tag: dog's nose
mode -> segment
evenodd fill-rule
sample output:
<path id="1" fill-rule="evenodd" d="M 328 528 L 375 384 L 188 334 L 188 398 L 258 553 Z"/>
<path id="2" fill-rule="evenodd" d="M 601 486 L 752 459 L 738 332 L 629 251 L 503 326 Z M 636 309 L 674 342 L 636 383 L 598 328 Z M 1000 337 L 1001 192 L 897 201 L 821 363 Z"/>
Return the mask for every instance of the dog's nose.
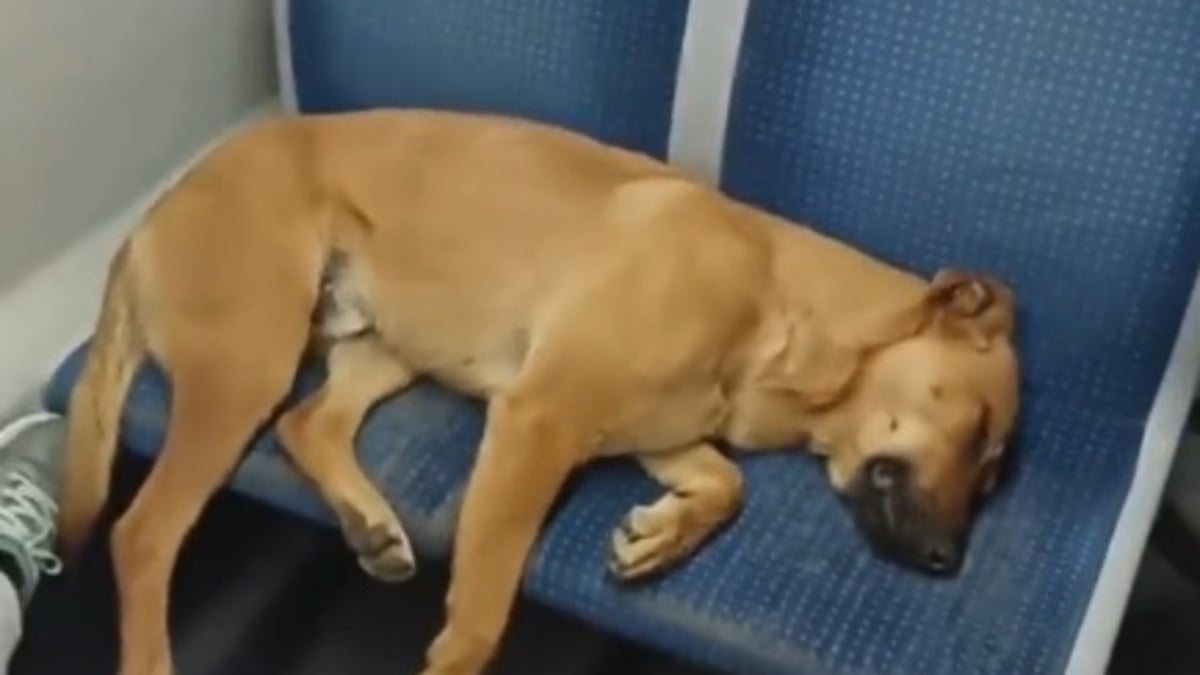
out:
<path id="1" fill-rule="evenodd" d="M 903 460 L 894 457 L 880 456 L 869 460 L 866 467 L 867 476 L 871 486 L 875 489 L 882 492 L 890 492 L 899 488 L 908 480 L 908 464 Z"/>
<path id="2" fill-rule="evenodd" d="M 922 562 L 929 571 L 938 574 L 951 574 L 958 570 L 962 562 L 962 554 L 961 547 L 949 540 L 936 540 L 926 544 Z"/>

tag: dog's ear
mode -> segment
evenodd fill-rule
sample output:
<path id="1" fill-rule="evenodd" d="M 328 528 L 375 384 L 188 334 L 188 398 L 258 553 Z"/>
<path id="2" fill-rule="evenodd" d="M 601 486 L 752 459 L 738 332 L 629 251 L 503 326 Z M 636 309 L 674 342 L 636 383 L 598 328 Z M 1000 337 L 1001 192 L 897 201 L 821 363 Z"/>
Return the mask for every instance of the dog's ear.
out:
<path id="1" fill-rule="evenodd" d="M 965 339 L 980 351 L 988 351 L 995 340 L 1011 338 L 1015 322 L 1015 303 L 1012 291 L 1004 284 L 993 278 L 953 269 L 943 269 L 936 274 L 930 284 L 925 297 L 926 307 L 932 311 L 935 325 L 948 336 Z"/>

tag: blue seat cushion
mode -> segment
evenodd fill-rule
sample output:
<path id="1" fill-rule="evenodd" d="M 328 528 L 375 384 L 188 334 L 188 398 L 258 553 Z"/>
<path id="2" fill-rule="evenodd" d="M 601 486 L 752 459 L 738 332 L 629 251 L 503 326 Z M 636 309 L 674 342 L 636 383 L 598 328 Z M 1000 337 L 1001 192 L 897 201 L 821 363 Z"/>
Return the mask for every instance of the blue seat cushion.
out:
<path id="1" fill-rule="evenodd" d="M 527 571 L 525 594 L 603 625 L 615 633 L 685 655 L 698 662 L 733 672 L 770 674 L 819 673 L 1047 673 L 1061 670 L 1126 488 L 1143 425 L 1040 399 L 1033 401 L 1020 452 L 1038 455 L 1040 462 L 1020 462 L 996 500 L 984 511 L 964 573 L 956 580 L 927 580 L 873 559 L 827 485 L 817 460 L 797 453 L 739 458 L 747 477 L 748 502 L 735 527 L 718 536 L 689 563 L 655 582 L 626 587 L 611 580 L 605 569 L 610 531 L 632 505 L 654 499 L 660 491 L 626 460 L 607 461 L 582 471 L 551 519 Z M 463 486 L 482 428 L 481 406 L 426 383 L 386 401 L 368 415 L 358 439 L 359 458 L 405 522 L 423 556 L 447 554 Z M 330 513 L 292 468 L 268 428 L 258 437 L 233 482 L 233 489 L 328 526 L 334 523 Z M 147 364 L 137 376 L 123 415 L 122 440 L 130 451 L 149 458 L 158 452 L 169 415 L 170 389 L 160 370 Z M 86 352 L 86 344 L 65 359 L 46 390 L 49 407 L 63 411 Z M 295 392 L 301 396 L 321 381 L 319 366 L 305 367 Z"/>

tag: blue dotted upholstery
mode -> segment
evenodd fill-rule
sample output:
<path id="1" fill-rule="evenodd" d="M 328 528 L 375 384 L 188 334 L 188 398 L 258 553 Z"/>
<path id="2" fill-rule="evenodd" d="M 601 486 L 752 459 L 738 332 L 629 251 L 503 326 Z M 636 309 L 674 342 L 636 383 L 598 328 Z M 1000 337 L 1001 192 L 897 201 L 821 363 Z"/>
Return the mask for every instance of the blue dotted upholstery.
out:
<path id="1" fill-rule="evenodd" d="M 476 0 L 293 0 L 288 11 L 297 103 L 302 110 L 313 112 L 381 106 L 412 106 L 491 111 L 524 116 L 579 129 L 601 139 L 661 157 L 665 155 L 681 43 L 688 4 L 685 0 L 524 0 L 520 2 L 480 2 Z"/>
<path id="2" fill-rule="evenodd" d="M 741 518 L 684 567 L 647 586 L 621 587 L 604 573 L 610 531 L 631 505 L 655 498 L 658 490 L 626 461 L 609 461 L 582 471 L 549 524 L 527 572 L 525 593 L 617 633 L 724 671 L 759 674 L 922 675 L 1062 673 L 1128 490 L 1146 424 L 1200 259 L 1200 4 L 1192 0 L 1094 0 L 1054 4 L 1037 0 L 753 0 L 750 5 L 731 102 L 721 182 L 733 194 L 825 230 L 885 259 L 926 272 L 948 263 L 991 271 L 1013 282 L 1020 300 L 1026 403 L 1010 478 L 982 514 L 964 572 L 953 580 L 930 580 L 876 561 L 866 550 L 813 460 L 795 454 L 742 458 L 749 498 Z M 665 155 L 686 4 L 672 0 L 593 0 L 505 3 L 468 0 L 292 0 L 289 26 L 299 105 L 307 112 L 398 104 L 496 110 L 553 121 L 656 155 Z M 378 406 L 359 435 L 359 455 L 428 554 L 447 552 L 461 490 L 482 426 L 481 407 L 428 384 Z M 235 489 L 328 524 L 330 515 L 284 460 L 270 434 L 262 435 L 235 479 Z M 169 410 L 169 387 L 154 366 L 145 366 L 126 404 L 122 439 L 133 452 L 156 454 Z M 63 362 L 46 391 L 50 406 L 63 410 L 86 345 Z M 320 376 L 316 368 L 305 368 L 297 393 L 311 389 Z"/>

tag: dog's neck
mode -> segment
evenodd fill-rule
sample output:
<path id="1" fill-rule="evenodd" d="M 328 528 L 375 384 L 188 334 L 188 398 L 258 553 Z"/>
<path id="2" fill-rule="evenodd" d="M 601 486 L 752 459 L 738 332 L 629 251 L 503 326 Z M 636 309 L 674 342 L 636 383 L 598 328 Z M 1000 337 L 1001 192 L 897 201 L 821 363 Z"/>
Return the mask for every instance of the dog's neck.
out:
<path id="1" fill-rule="evenodd" d="M 749 344 L 740 378 L 745 395 L 734 405 L 757 409 L 752 414 L 734 413 L 744 419 L 757 418 L 734 434 L 746 437 L 754 423 L 775 429 L 790 417 L 801 439 L 833 452 L 857 425 L 852 385 L 865 360 L 876 351 L 921 332 L 929 316 L 922 308 L 922 300 L 930 286 L 925 280 L 875 259 L 843 243 L 751 207 L 745 207 L 745 217 L 759 223 L 771 242 L 773 299 Z M 775 408 L 767 419 L 760 416 L 766 408 Z M 792 402 L 781 406 L 780 400 Z"/>

